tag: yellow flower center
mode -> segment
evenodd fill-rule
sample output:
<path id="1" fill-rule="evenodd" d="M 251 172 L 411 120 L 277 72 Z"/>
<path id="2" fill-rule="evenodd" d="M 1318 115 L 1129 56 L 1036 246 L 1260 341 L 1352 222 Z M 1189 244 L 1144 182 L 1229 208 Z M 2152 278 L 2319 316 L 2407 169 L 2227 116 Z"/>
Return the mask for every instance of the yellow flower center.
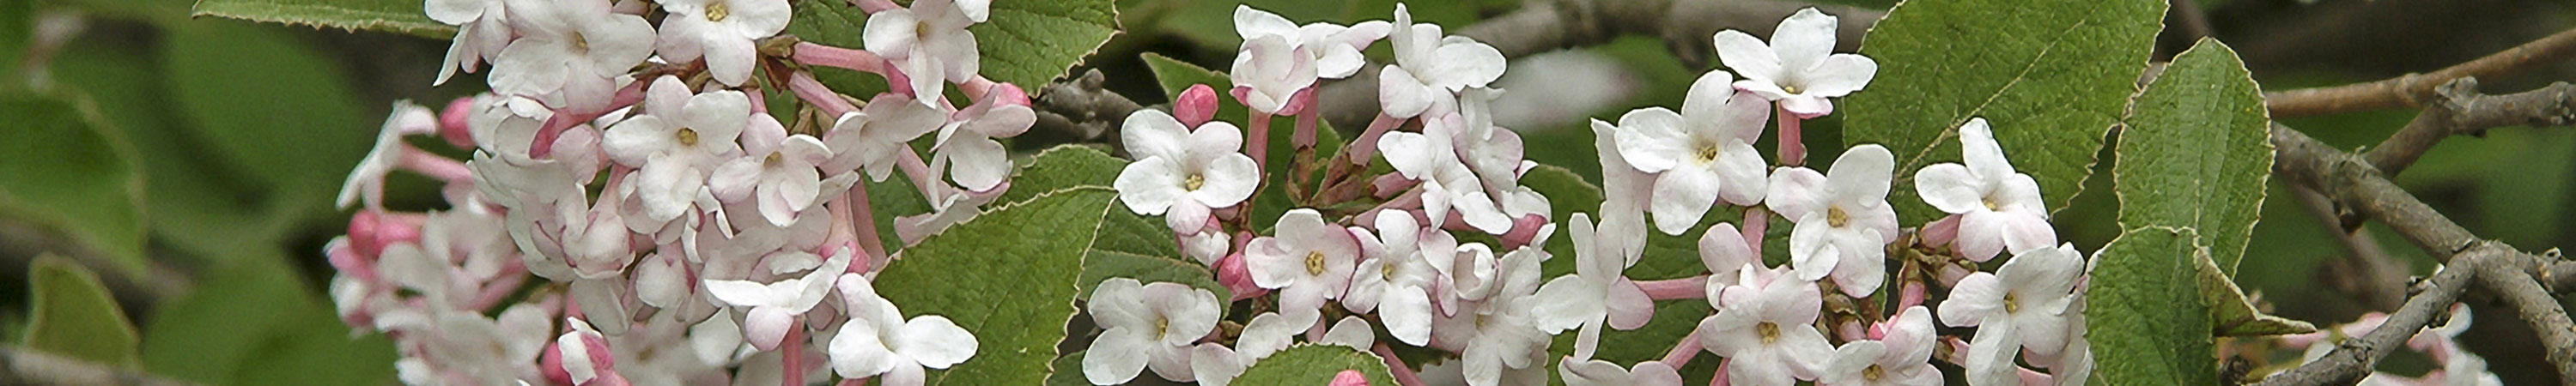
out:
<path id="1" fill-rule="evenodd" d="M 729 16 L 729 7 L 724 2 L 717 2 L 709 4 L 705 10 L 705 17 L 707 21 L 714 22 L 721 22 Z"/>
<path id="2" fill-rule="evenodd" d="M 2008 313 L 2017 313 L 2020 307 L 2018 300 L 2017 292 L 2007 292 L 2003 298 L 2003 309 Z"/>
<path id="3" fill-rule="evenodd" d="M 1325 273 L 1326 267 L 1326 257 L 1319 252 L 1310 252 L 1306 257 L 1306 264 L 1307 272 L 1311 275 L 1321 275 Z"/>
<path id="4" fill-rule="evenodd" d="M 576 30 L 570 34 L 572 45 L 576 51 L 586 53 L 590 50 L 591 46 L 584 35 Z"/>
<path id="5" fill-rule="evenodd" d="M 1386 262 L 1382 267 L 1382 279 L 1391 282 L 1393 279 L 1394 275 L 1397 271 L 1396 265 L 1392 262 Z"/>
<path id="6" fill-rule="evenodd" d="M 1792 84 L 1793 85 L 1784 85 L 1782 88 L 1784 92 L 1791 94 L 1798 94 L 1802 91 L 1800 86 Z"/>
<path id="7" fill-rule="evenodd" d="M 782 161 L 783 157 L 781 153 L 777 152 L 773 152 L 764 158 L 764 165 L 773 166 L 779 165 Z"/>
<path id="8" fill-rule="evenodd" d="M 1849 220 L 1848 214 L 1838 206 L 1828 208 L 1827 216 L 1828 224 L 1834 227 L 1842 227 L 1846 225 Z"/>
<path id="9" fill-rule="evenodd" d="M 680 144 L 686 146 L 696 146 L 699 142 L 699 135 L 695 130 L 688 128 L 681 128 L 675 131 L 675 140 Z"/>
<path id="10" fill-rule="evenodd" d="M 1696 155 L 1698 160 L 1702 163 L 1714 163 L 1721 152 L 1721 147 L 1713 143 L 1704 144 L 1698 148 Z"/>
<path id="11" fill-rule="evenodd" d="M 1186 190 L 1195 191 L 1201 189 L 1205 184 L 1206 180 L 1203 174 L 1197 174 L 1195 173 L 1188 176 L 1183 183 Z"/>
<path id="12" fill-rule="evenodd" d="M 1985 197 L 1981 197 L 1981 201 L 1984 206 L 1991 211 L 2000 211 L 2000 206 L 1994 198 L 1990 196 Z"/>
<path id="13" fill-rule="evenodd" d="M 1776 324 L 1768 322 L 1757 323 L 1756 330 L 1764 344 L 1771 344 L 1776 342 L 1779 338 L 1781 333 L 1779 328 Z"/>
<path id="14" fill-rule="evenodd" d="M 1884 377 L 1884 370 L 1880 365 L 1872 364 L 1864 369 L 1862 372 L 1863 377 L 1867 380 L 1874 382 L 1879 381 Z"/>
<path id="15" fill-rule="evenodd" d="M 1168 318 L 1158 318 L 1155 320 L 1156 332 L 1154 336 L 1159 339 L 1168 333 L 1170 323 Z"/>

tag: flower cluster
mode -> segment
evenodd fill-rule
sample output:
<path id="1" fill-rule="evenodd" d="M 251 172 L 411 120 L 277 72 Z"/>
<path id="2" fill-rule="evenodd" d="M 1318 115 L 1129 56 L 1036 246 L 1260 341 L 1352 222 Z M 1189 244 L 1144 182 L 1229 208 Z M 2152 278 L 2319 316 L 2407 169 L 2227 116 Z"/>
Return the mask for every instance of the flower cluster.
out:
<path id="1" fill-rule="evenodd" d="M 2463 305 L 2452 305 L 2445 325 L 2425 327 L 2404 341 L 2406 348 L 2428 355 L 2438 368 L 2419 377 L 2412 377 L 2375 371 L 2364 375 L 2356 384 L 2379 386 L 2445 385 L 2456 386 L 2499 386 L 2504 384 L 2498 376 L 2489 371 L 2485 359 L 2463 348 L 2457 338 L 2469 329 L 2472 319 L 2470 309 Z M 2373 311 L 2350 323 L 2310 333 L 2281 336 L 2277 343 L 2287 349 L 2304 349 L 2301 361 L 2316 361 L 2333 351 L 2343 340 L 2356 339 L 2384 325 L 2390 315 Z"/>
<path id="2" fill-rule="evenodd" d="M 1941 163 L 1913 171 L 1917 196 L 1948 216 L 1905 228 L 1888 196 L 1898 171 L 1894 153 L 1872 143 L 1847 148 L 1824 169 L 1807 167 L 1799 123 L 1834 111 L 1830 100 L 1864 89 L 1877 70 L 1869 57 L 1833 53 L 1837 19 L 1811 8 L 1787 17 L 1769 42 L 1732 29 L 1715 36 L 1718 57 L 1729 70 L 1709 71 L 1692 84 L 1680 112 L 1660 107 L 1633 110 L 1613 122 L 1592 121 L 1602 172 L 1603 200 L 1596 211 L 1557 218 L 1549 198 L 1519 181 L 1531 168 L 1518 133 L 1494 126 L 1487 110 L 1506 62 L 1493 47 L 1413 21 L 1400 3 L 1391 22 L 1297 25 L 1275 15 L 1241 6 L 1233 19 L 1244 42 L 1233 67 L 1234 99 L 1252 110 L 1245 128 L 1211 119 L 1219 100 L 1205 85 L 1178 96 L 1170 113 L 1146 110 L 1128 118 L 1122 138 L 1135 161 L 1116 180 L 1122 202 L 1138 215 L 1163 215 L 1182 250 L 1206 263 L 1235 299 L 1219 299 L 1210 289 L 1116 277 L 1097 287 L 1088 309 L 1101 328 L 1082 370 L 1094 385 L 1126 383 L 1148 368 L 1164 379 L 1222 385 L 1256 362 L 1296 341 L 1349 346 L 1381 355 L 1405 385 L 1455 378 L 1471 386 L 1545 384 L 1551 360 L 1567 385 L 1680 385 L 1679 369 L 1703 351 L 1722 358 L 1720 380 L 1740 385 L 1843 384 L 1932 385 L 1945 379 L 1935 359 L 1962 366 L 1971 385 L 2013 385 L 2087 378 L 2093 365 L 2083 326 L 2086 258 L 2053 232 L 2035 180 L 2015 170 L 1983 118 L 1958 123 L 1964 163 Z M 1380 70 L 1377 118 L 1337 156 L 1317 157 L 1313 121 L 1317 80 L 1346 76 L 1360 68 L 1356 52 L 1382 39 L 1393 45 L 1394 61 Z M 1696 299 L 1716 309 L 1662 359 L 1624 365 L 1596 358 L 1604 328 L 1632 331 L 1655 319 L 1656 301 Z M 1705 274 L 1664 280 L 1632 280 L 1628 271 L 1648 257 L 1649 239 L 1694 233 Z M 1289 176 L 1264 176 L 1272 115 L 1297 115 L 1297 123 Z M 1571 241 L 1573 274 L 1549 278 L 1539 271 L 1554 258 L 1546 246 L 1560 228 Z M 1454 354 L 1417 372 L 1395 357 L 1388 341 Z M 1262 194 L 1286 194 L 1294 206 L 1275 219 L 1251 217 Z M 1762 253 L 1774 213 L 1791 226 L 1780 259 Z M 1753 145 L 1776 126 L 1779 149 L 1770 161 Z M 1576 333 L 1569 355 L 1550 358 L 1555 334 Z M 1255 316 L 1229 320 L 1221 313 L 1249 301 Z M 1979 264 L 2009 251 L 2011 257 L 1993 272 L 1979 272 Z M 1939 304 L 1924 304 L 1935 285 L 1949 291 Z M 1945 337 L 1936 326 L 1971 329 Z"/>
<path id="3" fill-rule="evenodd" d="M 890 385 L 921 385 L 926 369 L 948 368 L 975 356 L 978 338 L 941 315 L 907 315 L 874 288 L 873 275 L 895 259 L 887 240 L 911 243 L 969 218 L 1008 188 L 1013 165 L 999 139 L 1017 136 L 1036 121 L 1023 90 L 978 76 L 978 53 L 969 26 L 987 20 L 986 1 L 853 1 L 869 14 L 864 49 L 824 46 L 780 36 L 792 16 L 788 0 L 679 0 L 613 3 L 608 0 L 427 0 L 429 17 L 460 28 L 439 79 L 485 70 L 491 93 L 454 101 L 442 111 L 398 103 L 375 148 L 349 177 L 338 204 L 363 207 L 327 253 L 339 272 L 330 290 L 345 321 L 386 335 L 398 342 L 401 379 L 412 384 L 804 384 L 803 379 L 875 377 Z M 897 170 L 936 210 L 893 219 L 893 235 L 881 234 L 864 182 L 886 182 Z M 441 182 L 445 209 L 411 212 L 386 209 L 382 185 L 398 169 Z M 882 75 L 895 90 L 861 98 L 840 95 L 814 78 L 818 66 Z M 470 159 L 455 159 L 412 145 L 412 136 L 433 136 L 470 151 Z M 797 110 L 771 112 L 768 99 L 793 97 Z M 971 103 L 952 102 L 941 89 L 954 85 Z"/>

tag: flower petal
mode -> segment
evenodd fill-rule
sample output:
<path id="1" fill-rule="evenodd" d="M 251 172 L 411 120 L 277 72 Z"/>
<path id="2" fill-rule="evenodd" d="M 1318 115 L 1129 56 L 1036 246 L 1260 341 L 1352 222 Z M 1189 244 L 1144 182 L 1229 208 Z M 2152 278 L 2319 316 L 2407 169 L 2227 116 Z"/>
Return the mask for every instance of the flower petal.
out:
<path id="1" fill-rule="evenodd" d="M 943 369 L 973 357 L 978 349 L 978 341 L 974 335 L 942 316 L 931 315 L 917 317 L 904 324 L 901 334 L 896 335 L 896 345 L 904 355 L 926 367 Z"/>

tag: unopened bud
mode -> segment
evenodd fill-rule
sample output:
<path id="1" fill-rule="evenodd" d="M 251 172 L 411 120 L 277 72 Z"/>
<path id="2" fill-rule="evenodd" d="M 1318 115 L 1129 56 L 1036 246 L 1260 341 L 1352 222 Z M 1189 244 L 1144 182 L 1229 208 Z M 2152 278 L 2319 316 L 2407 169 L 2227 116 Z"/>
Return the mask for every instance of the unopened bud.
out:
<path id="1" fill-rule="evenodd" d="M 470 119 L 476 108 L 475 98 L 457 98 L 443 109 L 438 118 L 438 134 L 449 143 L 459 148 L 471 149 L 476 147 L 469 125 Z"/>
<path id="2" fill-rule="evenodd" d="M 1182 93 L 1173 102 L 1174 116 L 1186 126 L 1195 128 L 1213 119 L 1213 115 L 1219 108 L 1219 100 L 1212 88 L 1204 84 L 1194 85 Z"/>

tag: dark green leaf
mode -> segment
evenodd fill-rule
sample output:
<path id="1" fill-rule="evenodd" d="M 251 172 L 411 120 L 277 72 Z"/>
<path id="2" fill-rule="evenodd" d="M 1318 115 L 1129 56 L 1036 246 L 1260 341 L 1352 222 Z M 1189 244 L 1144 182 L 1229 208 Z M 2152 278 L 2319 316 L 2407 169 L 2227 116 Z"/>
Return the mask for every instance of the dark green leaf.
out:
<path id="1" fill-rule="evenodd" d="M 992 3 L 988 22 L 971 26 L 982 54 L 981 74 L 996 81 L 1015 84 L 1034 95 L 1047 83 L 1065 74 L 1067 70 L 1095 51 L 1118 31 L 1117 11 L 1113 0 L 1052 0 L 1048 1 L 1001 1 Z"/>
<path id="2" fill-rule="evenodd" d="M 2216 336 L 2251 336 L 2297 334 L 2313 332 L 2317 329 L 2311 324 L 2301 321 L 2288 319 L 2263 313 L 2252 303 L 2250 299 L 2214 261 L 2207 253 L 2197 254 L 2195 268 L 2200 297 L 2212 312 L 2213 332 Z"/>
<path id="3" fill-rule="evenodd" d="M 2112 385 L 2218 385 L 2215 350 L 2209 333 L 2213 323 L 2199 293 L 2195 260 L 2206 251 L 2193 243 L 2197 236 L 2192 230 L 2153 226 L 2133 229 L 2106 245 L 2099 253 L 2088 292 L 2088 336 L 2097 359 L 2099 378 Z"/>
<path id="4" fill-rule="evenodd" d="M 1941 215 L 1913 193 L 1913 171 L 1934 163 L 1958 161 L 1961 156 L 1956 129 L 1971 118 L 1985 117 L 2015 168 L 2036 178 L 2051 209 L 2063 208 L 2080 189 L 2108 129 L 2117 123 L 2151 52 L 2166 2 L 2155 0 L 1948 0 L 1905 2 L 1874 27 L 1860 51 L 1881 65 L 1873 83 L 1845 100 L 1845 145 L 1876 143 L 1891 149 L 1899 162 L 1890 200 L 1906 224 L 1925 222 Z"/>
<path id="5" fill-rule="evenodd" d="M 267 187 L 270 198 L 292 204 L 278 209 L 293 213 L 328 212 L 330 199 L 353 166 L 372 146 L 381 117 L 373 117 L 359 95 L 346 83 L 338 65 L 317 50 L 274 27 L 235 22 L 204 22 L 179 24 L 168 30 L 162 53 L 173 97 L 213 153 L 247 170 Z"/>
<path id="6" fill-rule="evenodd" d="M 191 294 L 160 306 L 146 329 L 143 363 L 151 372 L 184 380 L 214 384 L 267 385 L 320 385 L 387 384 L 394 381 L 395 352 L 391 342 L 379 335 L 353 337 L 352 332 L 286 263 L 286 254 L 272 250 L 221 259 L 227 264 L 207 271 Z"/>
<path id="7" fill-rule="evenodd" d="M 1384 361 L 1372 353 L 1361 352 L 1345 346 L 1308 344 L 1282 350 L 1257 362 L 1232 381 L 1231 385 L 1258 386 L 1308 386 L 1329 384 L 1340 373 L 1347 370 L 1357 370 L 1367 377 L 1370 385 L 1396 385 Z"/>
<path id="8" fill-rule="evenodd" d="M 451 38 L 456 32 L 454 27 L 436 22 L 428 17 L 423 8 L 424 3 L 417 0 L 199 0 L 192 11 L 195 16 L 213 16 L 306 26 L 395 32 L 439 39 Z"/>
<path id="9" fill-rule="evenodd" d="M 2269 134 L 2269 120 L 2260 89 L 2231 49 L 2215 40 L 2206 40 L 2176 57 L 2170 66 L 2138 97 L 2127 126 L 2121 134 L 2113 174 L 2120 201 L 2123 228 L 2159 226 L 2199 229 L 2218 269 L 2233 273 L 2258 220 L 2274 156 Z"/>
<path id="10" fill-rule="evenodd" d="M 89 251 L 63 251 L 67 253 L 96 253 L 104 255 L 120 269 L 142 270 L 145 232 L 141 205 L 143 182 L 137 168 L 137 156 L 121 134 L 108 127 L 89 105 L 60 98 L 19 94 L 0 94 L 0 131 L 9 137 L 0 143 L 0 217 L 37 224 L 56 231 Z"/>
<path id="11" fill-rule="evenodd" d="M 929 376 L 929 385 L 1035 385 L 1047 378 L 1050 363 L 1058 357 L 1056 344 L 1065 338 L 1065 325 L 1075 313 L 1073 303 L 1086 254 L 1097 241 L 1104 215 L 1116 209 L 1114 190 L 1093 187 L 1063 190 L 984 213 L 978 219 L 959 224 L 904 251 L 906 257 L 887 267 L 877 278 L 876 288 L 910 315 L 943 315 L 974 334 L 979 342 L 978 354 L 969 361 Z"/>
<path id="12" fill-rule="evenodd" d="M 38 257 L 29 276 L 32 316 L 23 343 L 30 348 L 116 367 L 134 367 L 139 363 L 137 351 L 138 339 L 135 329 L 109 291 L 91 271 L 71 261 L 50 254 Z"/>

